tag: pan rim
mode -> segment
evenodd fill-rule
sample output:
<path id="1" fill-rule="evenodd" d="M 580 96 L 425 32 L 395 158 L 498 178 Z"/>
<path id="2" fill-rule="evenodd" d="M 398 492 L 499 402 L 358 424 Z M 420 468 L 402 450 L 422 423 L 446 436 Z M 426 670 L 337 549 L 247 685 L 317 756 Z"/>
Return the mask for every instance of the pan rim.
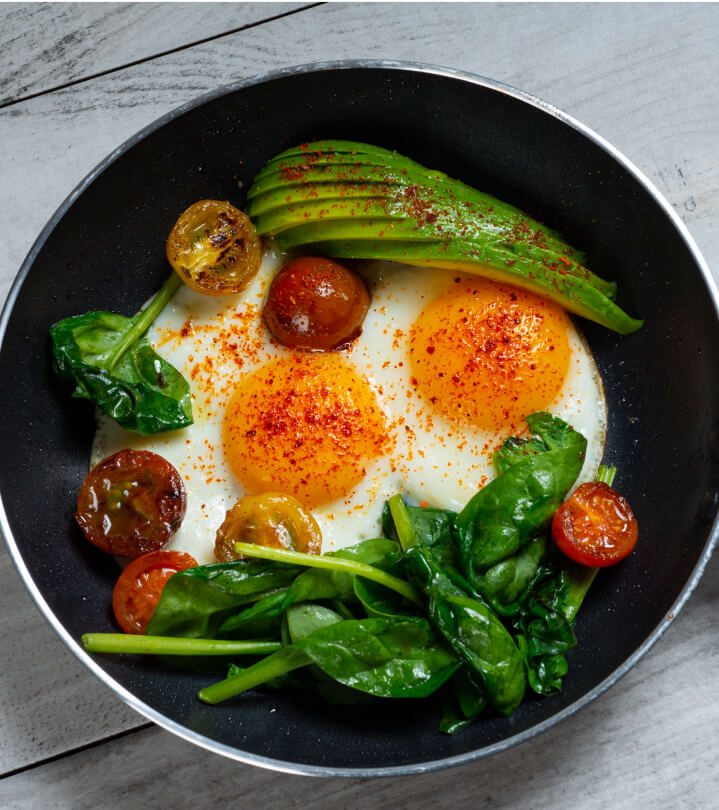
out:
<path id="1" fill-rule="evenodd" d="M 637 649 L 604 680 L 564 709 L 532 727 L 483 748 L 451 757 L 399 766 L 360 768 L 318 766 L 280 760 L 242 751 L 199 734 L 168 718 L 139 699 L 108 674 L 69 633 L 55 615 L 32 578 L 13 536 L 0 492 L 0 531 L 16 569 L 41 614 L 45 617 L 68 649 L 97 677 L 127 704 L 160 727 L 204 749 L 243 763 L 293 775 L 362 778 L 409 776 L 466 764 L 485 758 L 532 739 L 565 720 L 600 696 L 626 674 L 660 638 L 685 604 L 699 581 L 719 539 L 719 506 L 715 514 L 706 544 L 690 576 L 678 597 L 662 619 Z M 360 69 L 377 70 L 392 70 L 433 75 L 458 80 L 501 93 L 538 109 L 574 129 L 601 148 L 639 182 L 660 208 L 681 237 L 699 270 L 719 321 L 719 291 L 706 262 L 688 229 L 672 206 L 644 173 L 610 143 L 591 129 L 560 109 L 528 93 L 496 80 L 468 72 L 419 62 L 387 60 L 340 60 L 316 62 L 282 68 L 229 83 L 178 106 L 141 129 L 113 150 L 84 177 L 60 205 L 37 237 L 15 277 L 0 315 L 0 352 L 3 345 L 10 317 L 25 280 L 47 239 L 69 209 L 99 175 L 122 155 L 153 132 L 190 110 L 220 97 L 243 89 L 291 76 L 316 72 Z"/>

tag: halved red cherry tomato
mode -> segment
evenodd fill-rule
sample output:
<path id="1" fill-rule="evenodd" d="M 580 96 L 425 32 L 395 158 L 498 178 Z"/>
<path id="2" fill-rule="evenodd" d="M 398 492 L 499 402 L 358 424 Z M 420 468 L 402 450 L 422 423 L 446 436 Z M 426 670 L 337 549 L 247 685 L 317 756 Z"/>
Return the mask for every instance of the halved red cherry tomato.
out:
<path id="1" fill-rule="evenodd" d="M 186 569 L 197 566 L 197 562 L 191 555 L 177 551 L 156 551 L 144 555 L 134 560 L 124 569 L 115 586 L 113 593 L 113 610 L 118 623 L 124 632 L 130 634 L 144 634 L 166 583 L 173 574 Z"/>
<path id="2" fill-rule="evenodd" d="M 89 540 L 103 551 L 121 556 L 133 557 L 162 548 L 169 540 L 184 516 L 186 507 L 185 489 L 180 475 L 171 463 L 153 452 L 126 449 L 105 458 L 92 469 L 81 486 L 75 519 Z"/>
<path id="3" fill-rule="evenodd" d="M 186 285 L 203 294 L 216 296 L 240 292 L 246 288 L 259 269 L 262 256 L 262 245 L 251 220 L 241 211 L 226 201 L 202 200 L 191 206 L 182 213 L 169 234 L 166 247 L 167 259 Z"/>
<path id="4" fill-rule="evenodd" d="M 571 496 L 555 513 L 552 523 L 552 534 L 560 550 L 571 559 L 581 564 L 594 567 L 603 567 L 611 565 L 626 557 L 636 545 L 638 532 L 637 522 L 626 499 L 604 482 L 589 482 L 580 485 Z"/>
<path id="5" fill-rule="evenodd" d="M 370 299 L 366 286 L 358 274 L 327 258 L 307 256 L 294 259 L 284 265 L 272 281 L 263 309 L 264 319 L 271 333 L 282 345 L 307 350 L 324 351 L 344 348 L 361 333 L 361 326 L 369 307 Z"/>

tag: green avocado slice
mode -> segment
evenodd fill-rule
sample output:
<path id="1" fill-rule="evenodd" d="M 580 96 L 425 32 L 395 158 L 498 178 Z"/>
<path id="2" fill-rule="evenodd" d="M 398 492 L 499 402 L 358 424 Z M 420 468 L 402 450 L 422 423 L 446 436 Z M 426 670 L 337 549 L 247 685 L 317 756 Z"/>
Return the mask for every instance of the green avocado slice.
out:
<path id="1" fill-rule="evenodd" d="M 533 220 L 517 208 L 384 148 L 348 141 L 319 141 L 290 148 L 272 158 L 257 176 L 249 192 L 247 210 L 261 234 L 274 236 L 282 250 L 309 248 L 339 258 L 385 259 L 427 267 L 445 267 L 516 284 L 553 299 L 571 311 L 624 334 L 637 330 L 643 322 L 629 316 L 615 304 L 616 284 L 598 277 L 585 267 L 585 255 L 565 242 L 557 232 Z"/>
<path id="2" fill-rule="evenodd" d="M 286 251 L 330 241 L 344 241 L 354 243 L 364 243 L 364 254 L 361 258 L 381 258 L 376 252 L 384 241 L 404 241 L 417 245 L 433 242 L 451 243 L 458 240 L 484 250 L 488 256 L 498 256 L 505 274 L 512 269 L 512 264 L 521 259 L 532 273 L 549 273 L 560 278 L 567 274 L 580 279 L 611 300 L 616 292 L 616 284 L 599 279 L 585 267 L 565 257 L 528 243 L 507 240 L 502 232 L 495 233 L 490 239 L 487 230 L 481 231 L 462 226 L 461 230 L 455 230 L 451 222 L 440 230 L 435 225 L 422 227 L 413 220 L 381 216 L 383 208 L 376 209 L 372 203 L 364 200 L 353 216 L 349 213 L 351 206 L 346 200 L 344 208 L 340 203 L 334 208 L 320 202 L 324 212 L 321 219 L 312 221 L 312 217 L 294 226 L 290 225 L 274 231 L 279 249 Z M 258 220 L 258 233 L 267 233 L 259 225 L 267 220 Z M 374 217 L 370 210 L 378 210 Z M 504 282 L 512 281 L 505 277 Z"/>
<path id="3" fill-rule="evenodd" d="M 302 175 L 287 177 L 277 170 L 251 186 L 246 213 L 254 219 L 278 207 L 295 204 L 296 200 L 345 199 L 356 198 L 355 190 L 363 184 L 367 190 L 361 196 L 387 200 L 387 207 L 422 221 L 435 220 L 454 222 L 457 227 L 475 227 L 485 232 L 503 232 L 508 240 L 532 242 L 580 263 L 585 261 L 585 255 L 569 245 L 554 231 L 526 216 L 522 211 L 455 181 L 445 181 L 406 171 L 397 171 L 386 166 L 361 164 L 341 167 L 330 165 L 308 166 Z M 304 222 L 311 221 L 310 211 L 300 211 Z M 322 214 L 321 208 L 314 212 L 319 220 Z"/>
<path id="4" fill-rule="evenodd" d="M 643 321 L 632 318 L 611 300 L 590 284 L 570 274 L 560 275 L 505 251 L 500 251 L 484 245 L 457 240 L 449 242 L 421 242 L 378 240 L 374 242 L 361 240 L 337 240 L 317 243 L 312 248 L 320 254 L 335 258 L 385 260 L 416 266 L 436 267 L 479 276 L 502 283 L 510 283 L 553 300 L 569 311 L 600 324 L 621 334 L 630 334 L 643 326 Z M 502 264 L 512 271 L 510 278 L 502 268 Z"/>

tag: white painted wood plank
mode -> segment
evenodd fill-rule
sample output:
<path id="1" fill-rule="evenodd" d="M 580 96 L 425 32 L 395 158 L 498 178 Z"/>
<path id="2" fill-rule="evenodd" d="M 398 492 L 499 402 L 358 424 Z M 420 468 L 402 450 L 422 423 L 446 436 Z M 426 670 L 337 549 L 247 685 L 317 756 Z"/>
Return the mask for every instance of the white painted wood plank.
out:
<path id="1" fill-rule="evenodd" d="M 321 7 L 113 74 L 0 111 L 0 301 L 32 241 L 65 195 L 105 154 L 154 118 L 216 85 L 262 71 L 318 59 L 380 57 L 432 62 L 488 75 L 533 92 L 583 120 L 626 152 L 659 186 L 685 219 L 712 266 L 719 269 L 719 240 L 712 222 L 719 202 L 719 164 L 714 147 L 719 115 L 711 80 L 719 68 L 719 55 L 713 41 L 719 18 L 714 5 L 441 5 L 357 5 Z M 473 791 L 451 795 L 488 799 L 489 806 L 629 806 L 646 793 L 648 805 L 701 807 L 702 785 L 716 789 L 716 772 L 710 766 L 717 755 L 715 669 L 716 632 L 711 605 L 718 581 L 715 562 L 703 587 L 649 658 L 595 705 L 541 741 L 448 776 L 404 780 L 394 793 L 381 782 L 371 788 L 379 806 L 404 805 L 402 797 L 411 794 L 419 804 L 434 784 L 466 783 Z M 38 807 L 42 796 L 54 806 L 90 806 L 114 786 L 108 763 L 123 762 L 145 774 L 153 788 L 133 782 L 132 797 L 144 796 L 149 807 L 161 805 L 161 773 L 173 763 L 198 763 L 224 787 L 225 795 L 237 795 L 232 786 L 249 779 L 259 804 L 275 785 L 293 788 L 286 796 L 306 803 L 320 782 L 308 782 L 307 793 L 295 791 L 296 781 L 230 765 L 153 730 L 146 746 L 137 735 L 70 759 L 0 782 L 1 805 L 24 801 L 22 789 L 39 780 Z M 48 706 L 2 703 L 0 737 L 13 736 L 11 760 L 0 759 L 0 772 L 39 759 L 32 736 L 55 741 L 43 750 L 58 753 L 96 739 L 98 728 L 80 729 L 72 717 L 77 694 L 101 688 L 69 655 L 65 677 L 73 684 L 67 699 Z M 13 642 L 5 667 L 20 670 L 29 690 L 38 695 L 49 690 L 48 676 L 60 647 L 31 642 L 12 626 L 43 622 L 28 601 L 21 618 L 7 626 Z M 128 728 L 133 719 L 108 692 L 91 705 L 108 714 L 108 734 Z M 327 801 L 353 783 L 327 783 L 319 795 Z M 4 592 L 20 586 L 14 573 L 0 572 Z M 186 787 L 197 805 L 198 770 Z M 184 806 L 180 796 L 162 806 Z"/>
<path id="2" fill-rule="evenodd" d="M 0 296 L 4 293 L 37 233 L 70 190 L 106 154 L 139 129 L 175 107 L 222 84 L 268 70 L 318 59 L 391 57 L 440 64 L 451 60 L 452 67 L 496 78 L 533 93 L 582 120 L 623 150 L 663 191 L 685 219 L 712 266 L 719 266 L 710 214 L 719 204 L 713 138 L 719 127 L 719 111 L 710 77 L 718 58 L 712 34 L 719 24 L 719 7 L 712 4 L 573 6 L 571 14 L 563 4 L 492 5 L 486 4 L 420 5 L 409 15 L 405 4 L 364 6 L 340 4 L 320 7 L 191 49 L 146 63 L 0 111 L 0 175 L 14 202 L 0 211 L 0 253 Z M 675 49 L 669 46 L 675 40 L 692 46 Z"/>
<path id="3" fill-rule="evenodd" d="M 40 92 L 108 70 L 232 31 L 290 11 L 300 10 L 306 3 L 254 3 L 215 4 L 209 8 L 204 3 L 0 3 L 0 104 Z"/>
<path id="4" fill-rule="evenodd" d="M 5 632 L 0 680 L 0 761 L 3 773 L 52 756 L 67 749 L 74 739 L 77 745 L 96 741 L 146 722 L 143 718 L 108 691 L 100 681 L 91 677 L 62 643 L 36 607 L 17 575 L 4 545 L 0 550 L 0 612 Z"/>
<path id="5" fill-rule="evenodd" d="M 87 810 L 110 805 L 114 810 L 134 810 L 138 807 L 184 810 L 225 805 L 229 800 L 251 808 L 352 808 L 356 810 L 395 810 L 399 808 L 479 807 L 515 810 L 591 810 L 649 808 L 670 810 L 716 808 L 719 788 L 716 730 L 719 720 L 719 681 L 714 675 L 719 664 L 719 626 L 716 621 L 716 594 L 719 583 L 719 559 L 715 559 L 689 605 L 645 659 L 608 693 L 558 727 L 529 742 L 490 759 L 454 769 L 418 776 L 376 780 L 331 780 L 289 776 L 238 764 L 208 753 L 153 727 L 0 781 L 0 806 L 7 808 L 69 808 Z"/>

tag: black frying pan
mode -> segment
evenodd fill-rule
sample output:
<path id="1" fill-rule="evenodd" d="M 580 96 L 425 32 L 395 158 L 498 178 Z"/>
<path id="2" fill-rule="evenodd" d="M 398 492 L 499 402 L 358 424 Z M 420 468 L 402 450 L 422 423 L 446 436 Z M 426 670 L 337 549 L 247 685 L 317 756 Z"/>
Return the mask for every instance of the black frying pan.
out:
<path id="1" fill-rule="evenodd" d="M 716 540 L 717 485 L 719 478 L 719 338 L 716 291 L 701 257 L 678 218 L 645 178 L 608 144 L 559 112 L 497 83 L 440 69 L 390 63 L 342 63 L 283 71 L 230 87 L 182 107 L 135 136 L 109 157 L 71 194 L 46 227 L 23 265 L 0 322 L 1 346 L 0 525 L 26 585 L 63 640 L 107 685 L 149 718 L 194 742 L 243 761 L 295 772 L 360 776 L 411 773 L 468 761 L 529 738 L 587 703 L 624 674 L 653 643 L 690 594 Z M 94 428 L 92 406 L 69 399 L 52 378 L 47 330 L 54 321 L 95 308 L 132 314 L 168 274 L 163 242 L 178 214 L 194 200 L 226 197 L 241 208 L 248 183 L 269 157 L 285 147 L 317 137 L 354 139 L 389 147 L 514 204 L 561 231 L 588 253 L 590 266 L 598 275 L 619 281 L 619 305 L 647 322 L 637 334 L 622 338 L 590 323 L 581 323 L 604 379 L 609 412 L 606 460 L 620 467 L 617 483 L 635 508 L 641 531 L 638 549 L 627 561 L 599 575 L 575 625 L 580 644 L 569 654 L 570 672 L 560 696 L 528 700 L 509 718 L 487 716 L 453 737 L 438 733 L 439 706 L 411 701 L 378 703 L 374 709 L 337 709 L 304 695 L 258 693 L 210 708 L 195 698 L 209 676 L 171 669 L 152 658 L 103 656 L 93 659 L 80 650 L 76 640 L 85 631 L 115 631 L 109 599 L 118 572 L 114 561 L 82 539 L 71 518 L 78 487 L 85 475 Z"/>

